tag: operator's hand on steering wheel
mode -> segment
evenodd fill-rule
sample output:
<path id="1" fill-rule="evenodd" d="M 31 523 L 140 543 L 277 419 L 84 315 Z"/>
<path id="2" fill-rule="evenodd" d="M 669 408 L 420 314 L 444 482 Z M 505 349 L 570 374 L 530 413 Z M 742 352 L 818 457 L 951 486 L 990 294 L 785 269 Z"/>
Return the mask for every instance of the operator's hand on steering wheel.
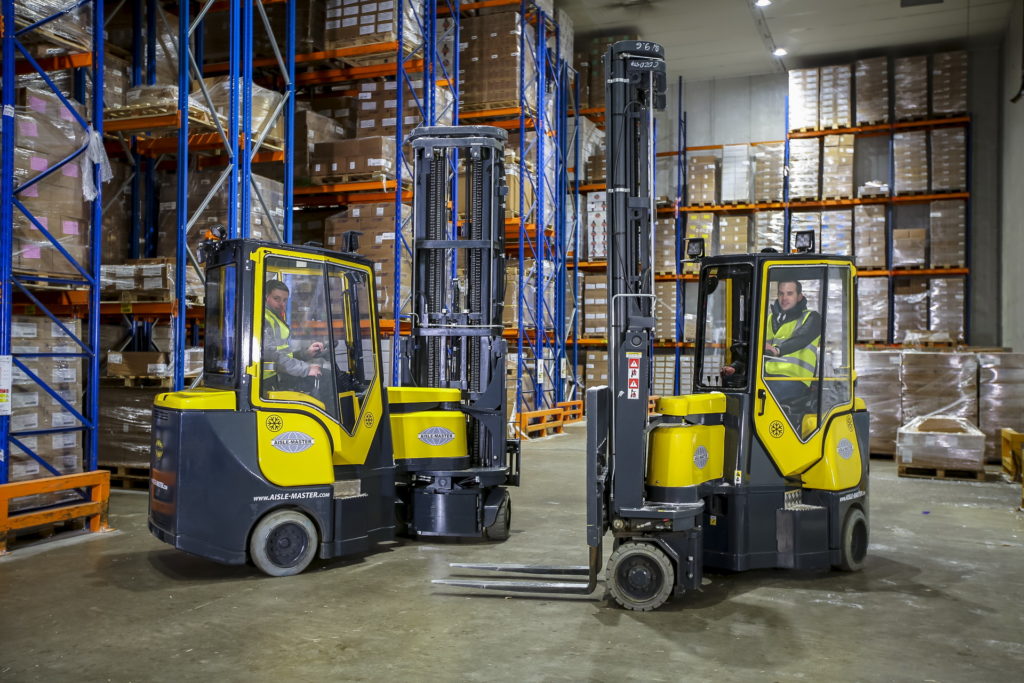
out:
<path id="1" fill-rule="evenodd" d="M 721 368 L 721 374 L 725 376 L 731 376 L 735 374 L 736 368 L 728 365 Z"/>
<path id="2" fill-rule="evenodd" d="M 317 377 L 321 376 L 322 372 L 322 366 L 313 364 L 315 365 L 310 365 L 308 372 L 308 377 Z"/>
<path id="3" fill-rule="evenodd" d="M 778 351 L 777 347 L 773 346 L 772 344 L 766 343 L 764 350 L 766 354 L 774 356 L 778 356 Z"/>
<path id="4" fill-rule="evenodd" d="M 317 341 L 311 343 L 308 349 L 308 352 L 311 357 L 314 357 L 320 353 L 324 350 L 325 346 L 322 342 Z"/>

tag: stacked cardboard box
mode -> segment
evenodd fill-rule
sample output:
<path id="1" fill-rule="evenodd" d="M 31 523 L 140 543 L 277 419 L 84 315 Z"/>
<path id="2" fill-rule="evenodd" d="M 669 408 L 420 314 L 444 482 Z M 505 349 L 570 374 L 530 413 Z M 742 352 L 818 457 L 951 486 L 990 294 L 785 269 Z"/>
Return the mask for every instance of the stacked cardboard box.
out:
<path id="1" fill-rule="evenodd" d="M 908 343 L 927 335 L 928 323 L 928 303 L 929 283 L 927 278 L 913 277 L 895 277 L 893 281 L 893 342 L 899 344 Z"/>
<path id="2" fill-rule="evenodd" d="M 892 230 L 893 248 L 893 267 L 922 267 L 926 265 L 927 230 L 923 228 L 901 228 Z"/>
<path id="3" fill-rule="evenodd" d="M 745 144 L 725 145 L 723 149 L 721 180 L 721 202 L 726 203 L 750 203 L 751 187 L 752 165 L 750 153 L 750 146 Z"/>
<path id="4" fill-rule="evenodd" d="M 850 64 L 820 67 L 819 114 L 819 125 L 821 129 L 838 128 L 850 128 L 852 115 L 851 92 L 851 69 Z"/>
<path id="5" fill-rule="evenodd" d="M 906 351 L 902 353 L 899 375 L 901 387 L 901 416 L 904 424 L 915 418 L 936 414 L 946 415 L 966 419 L 976 426 L 978 421 L 978 402 L 977 381 L 978 361 L 974 353 L 953 353 Z"/>
<path id="6" fill-rule="evenodd" d="M 820 233 L 820 252 L 828 254 L 853 255 L 853 218 L 851 210 L 836 210 L 832 211 L 822 211 L 820 215 L 821 224 Z"/>
<path id="7" fill-rule="evenodd" d="M 818 68 L 790 70 L 789 75 L 789 130 L 817 130 L 819 125 L 819 93 L 820 73 Z"/>
<path id="8" fill-rule="evenodd" d="M 899 372 L 901 352 L 897 351 L 868 351 L 857 348 L 855 352 L 855 366 L 857 370 L 857 381 L 856 388 L 857 396 L 864 400 L 871 415 L 870 426 L 870 453 L 894 455 L 898 428 L 902 424 L 900 411 L 901 405 L 899 392 L 894 390 L 894 381 Z"/>
<path id="9" fill-rule="evenodd" d="M 114 55 L 109 50 L 105 50 L 104 59 L 103 108 L 118 108 L 124 106 L 126 93 L 130 85 L 130 65 L 128 61 Z"/>
<path id="10" fill-rule="evenodd" d="M 931 188 L 932 192 L 963 191 L 967 190 L 966 165 L 966 144 L 965 129 L 961 127 L 936 129 L 931 131 Z"/>
<path id="11" fill-rule="evenodd" d="M 37 225 L 42 227 L 84 268 L 88 271 L 88 255 L 90 205 L 84 202 L 81 167 L 77 160 L 65 164 L 42 181 L 32 182 L 36 177 L 54 167 L 79 148 L 84 141 L 84 132 L 57 96 L 50 91 L 32 88 L 18 88 L 15 93 L 14 130 L 14 180 L 18 199 L 32 216 L 34 221 L 16 207 L 13 212 L 12 266 L 15 271 L 69 275 L 80 278 L 82 274 L 59 251 Z"/>
<path id="12" fill-rule="evenodd" d="M 780 202 L 783 198 L 784 176 L 784 143 L 779 143 L 753 145 L 754 169 L 754 202 Z"/>
<path id="13" fill-rule="evenodd" d="M 468 111 L 504 106 L 519 106 L 524 99 L 527 107 L 535 107 L 537 102 L 533 60 L 527 58 L 533 51 L 533 32 L 524 27 L 522 18 L 518 11 L 507 11 L 473 17 L 467 17 L 461 22 L 460 37 L 462 48 L 460 59 L 460 109 Z M 520 65 L 525 72 L 525 98 L 520 95 Z M 524 54 L 521 42 L 526 45 Z"/>
<path id="14" fill-rule="evenodd" d="M 949 116 L 963 113 L 967 111 L 967 86 L 968 60 L 966 51 L 956 51 L 954 52 L 937 53 L 932 56 L 932 103 L 931 110 L 933 115 L 942 116 Z"/>
<path id="15" fill-rule="evenodd" d="M 608 256 L 607 245 L 607 191 L 587 193 L 586 210 L 586 235 L 587 261 L 595 261 L 606 260 Z"/>
<path id="16" fill-rule="evenodd" d="M 718 199 L 718 158 L 713 156 L 694 156 L 688 158 L 687 171 L 687 185 L 688 201 L 690 205 L 701 205 L 716 204 Z"/>
<path id="17" fill-rule="evenodd" d="M 929 214 L 929 264 L 933 267 L 964 267 L 966 263 L 966 204 L 959 199 L 931 202 Z"/>
<path id="18" fill-rule="evenodd" d="M 306 0 L 294 4 L 295 14 L 295 53 L 302 54 L 325 50 L 325 27 L 342 16 L 342 3 L 337 3 L 333 10 L 327 11 L 323 0 Z M 225 36 L 222 40 L 205 40 L 204 45 L 204 56 L 208 62 L 226 62 L 229 57 L 229 13 L 225 11 L 213 11 L 205 13 L 204 30 L 207 36 Z M 264 9 L 281 53 L 285 53 L 284 38 L 286 34 L 287 5 L 280 3 L 268 3 Z M 253 19 L 257 25 L 252 32 L 253 42 L 253 56 L 271 58 L 274 54 L 270 39 L 258 16 Z M 377 3 L 378 7 L 389 4 L 385 1 Z M 346 5 L 350 7 L 356 3 L 350 2 Z M 359 43 L 351 41 L 346 46 Z"/>
<path id="19" fill-rule="evenodd" d="M 798 138 L 790 141 L 789 195 L 792 200 L 814 200 L 819 199 L 820 159 L 820 140 L 816 138 Z"/>
<path id="20" fill-rule="evenodd" d="M 588 351 L 586 354 L 584 381 L 587 388 L 604 385 L 610 384 L 609 374 L 608 353 L 605 351 Z"/>
<path id="21" fill-rule="evenodd" d="M 825 199 L 836 198 L 852 198 L 854 183 L 854 135 L 850 134 L 824 136 L 823 146 L 822 193 Z"/>
<path id="22" fill-rule="evenodd" d="M 604 57 L 610 45 L 623 40 L 637 40 L 637 34 L 618 34 L 593 37 L 582 42 L 581 49 L 576 55 L 577 65 L 580 73 L 581 87 L 581 106 L 595 108 L 605 107 Z M 586 98 L 582 93 L 585 89 Z"/>
<path id="23" fill-rule="evenodd" d="M 301 183 L 308 183 L 312 170 L 314 148 L 317 143 L 340 141 L 347 137 L 343 126 L 330 117 L 308 110 L 295 112 L 294 123 L 294 137 L 295 143 L 293 160 L 295 181 Z"/>
<path id="24" fill-rule="evenodd" d="M 310 107 L 313 112 L 329 117 L 334 120 L 343 130 L 342 138 L 355 138 L 358 127 L 358 108 L 359 102 L 358 98 L 348 95 L 333 93 L 326 93 L 322 95 L 314 94 L 310 102 Z"/>
<path id="25" fill-rule="evenodd" d="M 519 320 L 518 314 L 519 306 L 519 269 L 518 262 L 513 262 L 506 265 L 505 274 L 505 295 L 503 309 L 502 323 L 505 328 L 517 328 Z M 581 328 L 583 323 L 583 317 L 581 313 L 580 318 L 580 322 Z M 583 293 L 581 290 L 581 302 Z"/>
<path id="26" fill-rule="evenodd" d="M 800 232 L 809 231 L 813 233 L 814 237 L 815 251 L 821 252 L 821 213 L 816 211 L 801 211 L 792 213 L 790 217 L 790 249 L 795 243 L 795 235 Z"/>
<path id="27" fill-rule="evenodd" d="M 893 136 L 894 154 L 894 168 L 895 172 L 894 185 L 895 194 L 910 194 L 927 192 L 929 188 L 928 168 L 927 131 L 896 132 Z"/>
<path id="28" fill-rule="evenodd" d="M 418 16 L 415 3 L 386 0 L 325 0 L 324 40 L 326 49 L 330 50 L 358 45 L 393 42 L 399 40 L 397 11 L 403 11 L 403 42 L 411 50 L 422 44 L 421 20 Z M 393 54 L 394 47 L 386 50 L 382 48 L 382 52 Z"/>
<path id="29" fill-rule="evenodd" d="M 56 433 L 18 434 L 46 430 L 75 428 L 83 426 L 66 407 L 17 365 L 13 367 L 10 390 L 11 414 L 9 423 L 11 432 L 31 451 L 63 475 L 82 471 L 82 443 L 80 431 Z M 30 372 L 41 380 L 77 412 L 82 413 L 83 360 L 73 355 L 81 353 L 81 348 L 62 328 L 48 317 L 14 315 L 11 319 L 11 352 Z M 11 482 L 49 476 L 50 472 L 41 466 L 39 462 L 12 442 L 10 450 L 9 477 Z M 12 501 L 12 510 L 55 504 L 66 499 L 66 494 L 42 494 L 31 498 L 22 498 Z M 61 324 L 77 338 L 82 339 L 81 320 L 61 319 Z M 67 354 L 41 357 L 34 354 Z M 19 358 L 19 354 L 32 354 Z"/>
<path id="30" fill-rule="evenodd" d="M 718 236 L 719 246 L 718 254 L 745 254 L 750 252 L 750 216 L 744 215 L 721 215 L 719 219 L 719 232 Z"/>
<path id="31" fill-rule="evenodd" d="M 396 161 L 395 138 L 391 137 L 381 136 L 318 143 L 314 146 L 310 179 L 315 184 L 326 184 L 355 176 L 369 176 L 385 178 L 394 178 Z"/>
<path id="32" fill-rule="evenodd" d="M 657 220 L 655 224 L 654 247 L 654 254 L 652 254 L 652 265 L 655 273 L 677 273 L 676 231 L 675 218 L 662 218 Z"/>
<path id="33" fill-rule="evenodd" d="M 655 303 L 654 314 L 655 319 L 654 336 L 656 340 L 674 341 L 676 337 L 677 304 L 676 291 L 676 281 L 655 281 L 654 286 Z"/>
<path id="34" fill-rule="evenodd" d="M 359 238 L 359 253 L 374 262 L 378 312 L 381 319 L 394 320 L 396 270 L 400 270 L 400 304 L 405 305 L 409 295 L 412 275 L 412 260 L 404 249 L 400 269 L 396 269 L 395 246 L 396 207 L 393 202 L 376 204 L 353 204 L 343 211 L 332 216 L 325 221 L 324 243 L 328 249 L 340 248 L 344 233 L 354 230 L 363 233 Z M 411 217 L 411 207 L 402 204 L 397 217 L 399 223 L 405 223 Z"/>
<path id="35" fill-rule="evenodd" d="M 719 254 L 715 238 L 715 215 L 711 213 L 687 213 L 685 239 L 691 239 L 700 238 L 704 240 L 705 254 L 709 256 Z M 696 273 L 700 270 L 697 263 L 684 263 L 684 273 Z"/>
<path id="36" fill-rule="evenodd" d="M 880 204 L 867 204 L 854 207 L 854 253 L 856 262 L 859 267 L 876 268 L 886 268 L 886 208 Z"/>
<path id="37" fill-rule="evenodd" d="M 394 80 L 364 82 L 359 85 L 357 109 L 357 137 L 374 136 L 393 136 L 397 134 L 397 124 L 401 121 L 404 133 L 408 133 L 421 123 L 424 117 L 425 103 L 429 94 L 421 77 L 403 81 L 401 107 L 399 107 L 398 81 Z M 451 92 L 448 88 L 434 87 L 435 108 L 438 113 L 437 125 L 450 125 L 453 108 Z"/>
<path id="38" fill-rule="evenodd" d="M 965 309 L 965 279 L 961 277 L 950 277 L 946 278 L 931 278 L 929 285 L 929 328 L 931 341 L 944 341 L 959 342 L 965 339 L 964 313 Z"/>
<path id="39" fill-rule="evenodd" d="M 284 121 L 281 115 L 273 116 L 283 97 L 280 93 L 252 83 L 251 128 L 254 142 L 265 133 L 267 142 L 272 141 L 279 145 L 283 144 L 284 132 Z M 210 96 L 216 114 L 220 119 L 226 130 L 230 112 L 230 82 L 226 76 L 203 79 Z M 239 108 L 239 126 L 243 126 L 243 114 Z M 238 93 L 242 88 L 241 78 L 238 85 Z"/>
<path id="40" fill-rule="evenodd" d="M 910 420 L 898 430 L 896 461 L 902 467 L 910 467 L 967 470 L 983 474 L 985 442 L 984 434 L 966 419 L 940 415 L 932 417 L 919 417 Z"/>
<path id="41" fill-rule="evenodd" d="M 103 201 L 101 244 L 101 262 L 105 264 L 125 262 L 131 255 L 131 246 L 130 199 L 131 193 L 130 180 L 132 169 L 129 164 L 111 158 L 112 180 L 104 188 Z"/>
<path id="42" fill-rule="evenodd" d="M 98 440 L 103 445 L 98 454 L 98 464 L 112 466 L 149 467 L 150 463 L 152 408 L 155 397 L 166 389 L 129 388 L 117 383 L 112 382 L 102 385 L 100 392 L 100 412 L 97 430 Z"/>
<path id="43" fill-rule="evenodd" d="M 758 253 L 766 249 L 773 249 L 781 253 L 784 249 L 785 212 L 779 211 L 763 211 L 754 214 L 754 231 L 752 251 Z"/>
<path id="44" fill-rule="evenodd" d="M 1007 427 L 1024 433 L 1024 353 L 977 353 L 979 368 L 979 427 L 985 435 L 986 445 L 986 459 L 990 462 L 1000 462 L 1000 430 Z"/>
<path id="45" fill-rule="evenodd" d="M 586 183 L 597 184 L 606 183 L 607 172 L 606 155 L 603 151 L 591 155 L 587 158 L 585 170 Z"/>
<path id="46" fill-rule="evenodd" d="M 30 3 L 19 3 L 14 9 L 15 23 L 19 28 L 47 20 L 41 27 L 44 30 L 27 32 L 21 40 L 31 45 L 30 49 L 34 56 L 49 56 L 55 41 L 46 34 L 56 37 L 64 46 L 77 52 L 86 52 L 92 49 L 92 7 L 88 5 L 69 4 L 58 0 L 37 0 Z"/>
<path id="47" fill-rule="evenodd" d="M 587 336 L 594 337 L 607 337 L 608 333 L 607 315 L 608 299 L 607 273 L 588 273 L 584 275 L 582 296 L 584 313 L 582 333 Z"/>
<path id="48" fill-rule="evenodd" d="M 889 107 L 888 58 L 884 57 L 878 57 L 856 61 L 855 68 L 856 111 L 855 121 L 857 125 L 866 125 L 887 122 L 889 117 Z"/>
<path id="49" fill-rule="evenodd" d="M 857 340 L 863 342 L 879 342 L 884 343 L 888 338 L 888 282 L 886 278 L 878 277 L 860 277 L 857 281 Z"/>
<path id="50" fill-rule="evenodd" d="M 928 61 L 926 56 L 895 58 L 894 65 L 894 77 L 895 115 L 897 120 L 903 120 L 923 117 L 928 114 Z"/>
<path id="51" fill-rule="evenodd" d="M 657 354 L 652 357 L 652 395 L 657 396 L 670 396 L 675 395 L 674 385 L 675 375 L 675 356 L 666 354 Z"/>

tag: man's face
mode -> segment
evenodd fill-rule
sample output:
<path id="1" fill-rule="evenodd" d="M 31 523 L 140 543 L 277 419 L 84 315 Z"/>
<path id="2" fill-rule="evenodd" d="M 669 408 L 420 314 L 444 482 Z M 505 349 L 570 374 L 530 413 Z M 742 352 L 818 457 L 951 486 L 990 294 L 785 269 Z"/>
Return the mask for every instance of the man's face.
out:
<path id="1" fill-rule="evenodd" d="M 279 317 L 285 317 L 286 306 L 289 295 L 286 291 L 278 289 L 271 292 L 266 299 L 266 305 Z"/>
<path id="2" fill-rule="evenodd" d="M 783 311 L 791 310 L 804 296 L 798 292 L 796 283 L 790 282 L 783 282 L 778 284 L 778 300 L 780 307 Z"/>

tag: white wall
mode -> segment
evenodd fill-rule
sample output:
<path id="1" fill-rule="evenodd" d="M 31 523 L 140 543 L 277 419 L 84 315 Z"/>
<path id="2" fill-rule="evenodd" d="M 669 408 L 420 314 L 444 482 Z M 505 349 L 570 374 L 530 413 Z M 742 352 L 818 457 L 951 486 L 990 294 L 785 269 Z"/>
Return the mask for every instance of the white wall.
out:
<path id="1" fill-rule="evenodd" d="M 1022 16 L 1024 12 L 1024 0 L 1017 0 L 1008 27 L 1003 46 L 1003 86 L 1000 92 L 1003 136 L 1002 157 L 1002 199 L 1001 204 L 1002 226 L 1002 290 L 1004 294 L 1002 302 L 1002 344 L 1024 352 L 1024 303 L 1020 300 L 1024 289 L 1024 196 L 1024 97 L 1014 105 L 1008 101 L 1017 91 L 1021 80 Z"/>

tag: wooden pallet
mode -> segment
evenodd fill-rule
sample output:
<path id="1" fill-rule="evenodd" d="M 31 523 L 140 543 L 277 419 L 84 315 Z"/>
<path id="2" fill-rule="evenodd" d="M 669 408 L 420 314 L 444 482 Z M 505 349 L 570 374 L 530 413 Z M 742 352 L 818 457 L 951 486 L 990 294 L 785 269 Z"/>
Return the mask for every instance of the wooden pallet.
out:
<path id="1" fill-rule="evenodd" d="M 559 408 L 522 412 L 516 416 L 515 429 L 520 438 L 526 440 L 563 433 L 565 411 Z"/>
<path id="2" fill-rule="evenodd" d="M 986 473 L 982 470 L 970 470 L 946 468 L 923 467 L 900 464 L 898 466 L 898 476 L 908 478 L 917 478 L 951 480 L 985 481 L 986 477 Z"/>
<path id="3" fill-rule="evenodd" d="M 12 272 L 21 279 L 33 280 L 35 278 L 71 279 L 82 277 L 77 273 L 73 274 L 65 273 L 55 273 L 35 271 L 27 271 L 16 268 Z M 76 291 L 89 288 L 87 284 L 52 283 L 39 281 L 40 282 L 27 285 L 33 289 L 42 289 L 58 291 Z"/>
<path id="4" fill-rule="evenodd" d="M 507 100 L 498 100 L 489 102 L 460 104 L 460 112 L 473 112 L 503 109 L 521 109 L 521 102 L 517 99 L 511 99 Z M 532 107 L 524 107 L 522 113 L 528 117 L 534 117 L 537 111 Z"/>
<path id="5" fill-rule="evenodd" d="M 821 129 L 816 126 L 809 126 L 807 127 L 802 127 L 794 128 L 789 130 L 790 133 L 803 133 L 816 132 Z"/>
<path id="6" fill-rule="evenodd" d="M 100 464 L 99 469 L 110 472 L 110 483 L 111 487 L 129 490 L 148 490 L 150 485 L 150 467 L 145 467 L 118 465 L 104 465 Z"/>
<path id="7" fill-rule="evenodd" d="M 827 195 L 823 197 L 823 200 L 828 201 L 849 201 L 853 199 L 853 197 L 848 195 L 844 195 L 832 196 Z"/>
<path id="8" fill-rule="evenodd" d="M 339 60 L 351 66 L 368 66 L 395 63 L 397 56 L 397 51 L 392 48 L 383 49 L 388 43 L 382 43 L 378 40 L 368 40 L 361 41 L 358 39 L 347 42 L 346 47 L 357 45 L 370 45 L 379 44 L 383 46 L 381 50 L 359 55 L 341 57 Z M 403 42 L 403 58 L 408 58 L 417 50 L 418 46 Z"/>
<path id="9" fill-rule="evenodd" d="M 855 127 L 863 127 L 868 126 L 885 125 L 889 122 L 885 119 L 877 119 L 879 120 L 865 121 L 858 121 L 855 125 Z"/>
<path id="10" fill-rule="evenodd" d="M 394 177 L 387 174 L 379 173 L 355 173 L 351 174 L 342 174 L 311 176 L 310 180 L 315 185 L 327 185 L 362 182 L 379 182 L 383 185 L 390 181 L 395 181 Z M 403 179 L 403 185 L 407 184 Z"/>
<path id="11" fill-rule="evenodd" d="M 115 376 L 108 379 L 123 380 L 123 385 L 127 388 L 164 388 L 169 389 L 173 387 L 173 377 L 137 376 Z"/>
<path id="12" fill-rule="evenodd" d="M 159 130 L 152 122 L 156 118 L 176 115 L 178 111 L 176 104 L 160 104 L 144 103 L 104 110 L 104 120 L 113 120 L 138 119 L 138 125 L 128 129 L 124 129 L 118 132 L 146 131 Z M 188 117 L 189 125 L 192 132 L 203 131 L 211 132 L 216 130 L 216 125 L 210 113 L 203 109 L 193 106 L 189 108 Z M 176 129 L 178 126 L 164 126 L 163 129 Z"/>

